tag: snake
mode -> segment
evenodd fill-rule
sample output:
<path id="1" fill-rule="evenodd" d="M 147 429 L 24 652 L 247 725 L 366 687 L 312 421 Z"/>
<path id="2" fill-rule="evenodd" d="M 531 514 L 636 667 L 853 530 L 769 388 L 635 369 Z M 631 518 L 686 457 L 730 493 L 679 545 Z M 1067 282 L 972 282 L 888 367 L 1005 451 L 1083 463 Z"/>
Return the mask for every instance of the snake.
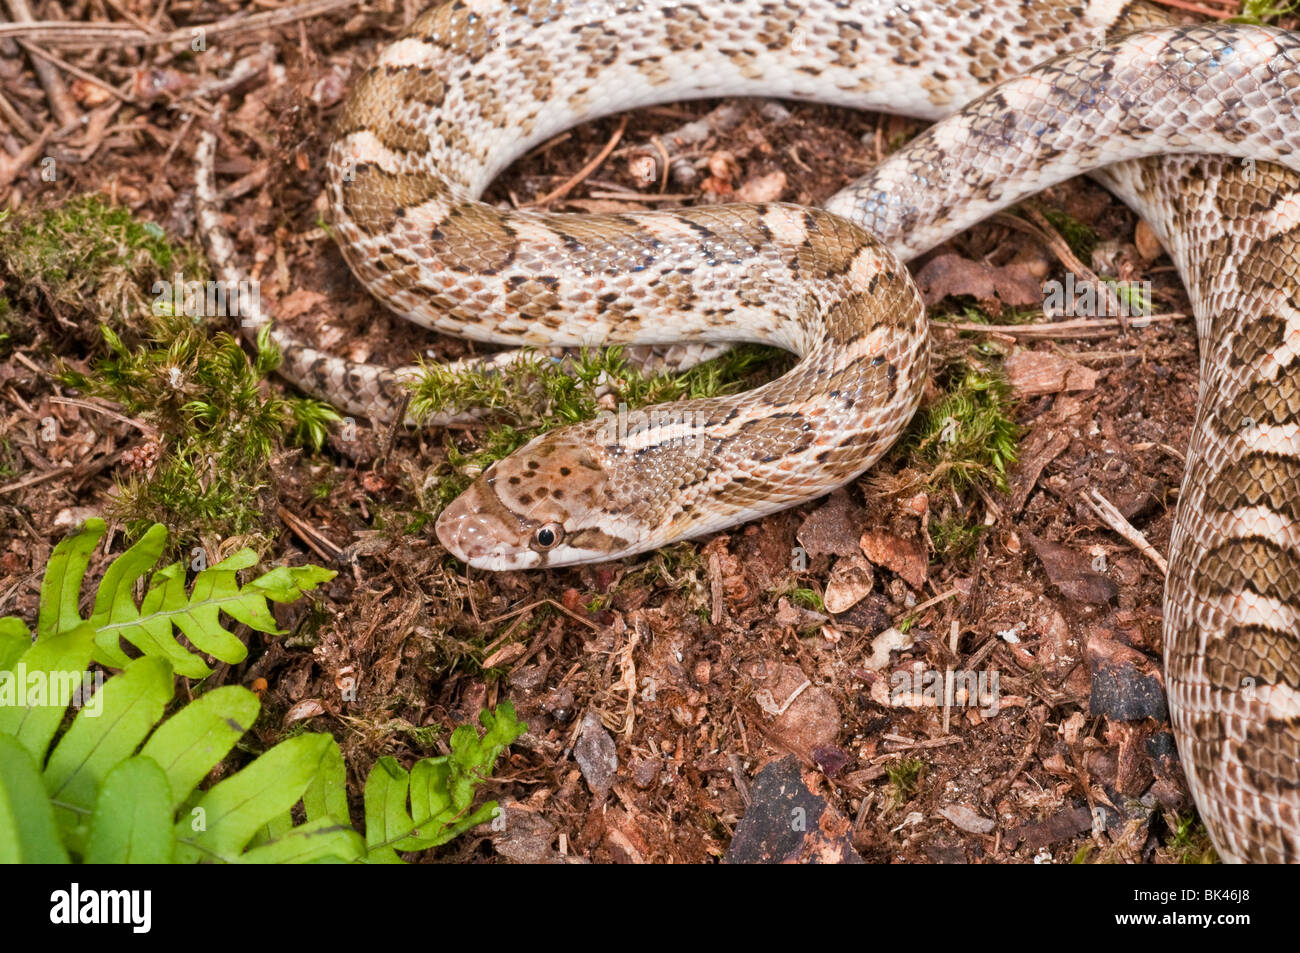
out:
<path id="1" fill-rule="evenodd" d="M 392 311 L 422 326 L 483 342 L 529 347 L 778 345 L 799 359 L 781 378 L 743 393 L 653 407 L 635 421 L 610 414 L 545 433 L 483 471 L 436 521 L 441 545 L 472 568 L 526 570 L 616 559 L 735 525 L 816 498 L 862 474 L 895 442 L 920 403 L 930 362 L 925 308 L 904 264 L 996 211 L 1072 176 L 1090 172 L 1146 221 L 1172 257 L 1191 299 L 1200 343 L 1199 403 L 1171 537 L 1163 620 L 1166 685 L 1172 724 L 1192 796 L 1220 857 L 1230 862 L 1300 861 L 1300 173 L 1300 35 L 1265 26 L 1189 22 L 1141 0 L 726 0 L 453 0 L 422 13 L 355 82 L 340 115 L 327 158 L 330 216 L 342 254 L 360 282 Z M 487 205 L 478 197 L 510 162 L 575 124 L 637 107 L 700 97 L 767 96 L 891 112 L 935 122 L 820 208 L 773 202 L 611 214 L 570 214 Z M 279 333 L 288 377 L 349 411 L 391 420 L 410 371 L 353 363 Z M 200 215 L 211 215 L 212 184 L 199 181 Z"/>

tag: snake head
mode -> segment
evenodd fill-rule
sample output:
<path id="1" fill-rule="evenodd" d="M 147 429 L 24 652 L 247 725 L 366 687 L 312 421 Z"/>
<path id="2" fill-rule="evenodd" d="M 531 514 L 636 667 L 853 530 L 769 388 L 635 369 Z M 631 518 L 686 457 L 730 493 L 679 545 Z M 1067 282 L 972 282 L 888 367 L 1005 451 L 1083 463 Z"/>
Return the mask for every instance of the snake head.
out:
<path id="1" fill-rule="evenodd" d="M 608 478 L 597 447 L 572 427 L 541 435 L 510 456 L 494 463 L 443 511 L 434 528 L 440 542 L 449 552 L 472 567 L 497 571 L 539 568 L 615 558 L 622 546 L 597 526 L 587 525 L 608 498 Z"/>

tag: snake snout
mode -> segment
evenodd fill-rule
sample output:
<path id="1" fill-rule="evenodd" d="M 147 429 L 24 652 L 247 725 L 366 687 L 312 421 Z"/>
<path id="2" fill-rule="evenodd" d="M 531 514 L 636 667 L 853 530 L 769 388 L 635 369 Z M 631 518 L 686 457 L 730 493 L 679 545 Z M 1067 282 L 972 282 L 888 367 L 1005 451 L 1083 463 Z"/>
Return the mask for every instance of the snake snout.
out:
<path id="1" fill-rule="evenodd" d="M 435 532 L 441 545 L 456 558 L 476 568 L 495 570 L 527 569 L 539 563 L 538 554 L 519 544 L 520 526 L 508 515 L 499 514 L 500 503 L 485 496 L 493 497 L 491 489 L 480 482 L 476 482 L 446 508 L 437 520 Z"/>

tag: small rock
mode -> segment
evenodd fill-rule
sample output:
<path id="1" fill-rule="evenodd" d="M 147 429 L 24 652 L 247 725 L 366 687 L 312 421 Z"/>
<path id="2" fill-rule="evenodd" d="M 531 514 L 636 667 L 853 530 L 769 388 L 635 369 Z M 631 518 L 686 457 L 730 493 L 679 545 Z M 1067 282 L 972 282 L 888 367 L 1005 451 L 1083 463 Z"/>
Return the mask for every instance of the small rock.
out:
<path id="1" fill-rule="evenodd" d="M 905 650 L 912 647 L 915 639 L 911 633 L 905 633 L 894 627 L 885 630 L 875 637 L 872 642 L 872 655 L 863 663 L 866 668 L 877 672 L 882 671 L 888 666 L 891 652 Z"/>
<path id="2" fill-rule="evenodd" d="M 865 515 L 862 509 L 854 505 L 845 491 L 837 490 L 830 495 L 827 503 L 809 515 L 802 524 L 795 535 L 808 556 L 831 555 L 846 557 L 860 554 L 858 542 Z"/>
<path id="3" fill-rule="evenodd" d="M 540 811 L 515 803 L 504 804 L 504 829 L 491 833 L 492 844 L 498 854 L 518 864 L 558 863 L 562 861 L 553 846 L 557 833 L 556 827 Z M 488 822 L 483 829 L 492 830 L 493 822 Z"/>
<path id="4" fill-rule="evenodd" d="M 963 831 L 975 834 L 990 834 L 996 827 L 996 821 L 983 817 L 970 808 L 960 804 L 945 805 L 937 812 Z"/>
<path id="5" fill-rule="evenodd" d="M 574 747 L 574 757 L 589 787 L 598 798 L 604 798 L 611 788 L 619 763 L 614 742 L 596 714 L 589 711 L 584 717 L 579 738 Z"/>
<path id="6" fill-rule="evenodd" d="M 1162 722 L 1167 716 L 1167 707 L 1162 677 L 1158 665 L 1141 653 L 1121 643 L 1093 635 L 1089 640 L 1087 653 L 1091 675 L 1091 691 L 1088 711 L 1093 715 L 1104 715 L 1115 721 L 1139 721 L 1150 717 Z"/>
<path id="7" fill-rule="evenodd" d="M 658 780 L 661 768 L 661 762 L 656 758 L 637 759 L 632 764 L 632 776 L 634 785 L 641 790 L 647 790 L 653 787 Z"/>
<path id="8" fill-rule="evenodd" d="M 54 518 L 54 528 L 64 530 L 72 530 L 82 525 L 87 518 L 99 515 L 100 510 L 92 507 L 73 507 L 61 509 Z"/>
<path id="9" fill-rule="evenodd" d="M 785 192 L 787 185 L 787 179 L 784 172 L 778 170 L 769 174 L 747 180 L 736 192 L 736 200 L 743 203 L 762 203 L 778 201 Z"/>
<path id="10" fill-rule="evenodd" d="M 850 837 L 851 825 L 822 798 L 812 793 L 803 783 L 798 760 L 789 756 L 765 766 L 753 783 L 749 808 L 739 823 L 733 840 L 724 858 L 724 863 L 863 863 L 862 859 L 853 849 Z"/>
<path id="11" fill-rule="evenodd" d="M 568 721 L 573 715 L 574 696 L 571 690 L 567 688 L 559 688 L 547 692 L 540 701 L 540 707 L 551 714 L 553 718 L 562 723 Z"/>
<path id="12" fill-rule="evenodd" d="M 733 182 L 739 174 L 740 166 L 734 154 L 725 150 L 716 150 L 708 156 L 707 165 L 711 175 L 716 179 L 726 183 Z"/>

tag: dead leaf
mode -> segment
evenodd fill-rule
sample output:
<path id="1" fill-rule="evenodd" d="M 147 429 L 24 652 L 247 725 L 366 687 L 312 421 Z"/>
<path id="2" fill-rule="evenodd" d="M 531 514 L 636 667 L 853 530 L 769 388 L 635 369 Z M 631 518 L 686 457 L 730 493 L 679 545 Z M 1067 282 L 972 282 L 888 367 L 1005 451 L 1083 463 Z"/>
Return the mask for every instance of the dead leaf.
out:
<path id="1" fill-rule="evenodd" d="M 996 821 L 982 816 L 972 809 L 962 804 L 945 805 L 937 812 L 963 831 L 975 834 L 990 834 L 996 829 Z"/>
<path id="2" fill-rule="evenodd" d="M 278 318 L 282 320 L 288 320 L 310 312 L 319 307 L 324 307 L 328 302 L 327 296 L 322 293 L 303 288 L 299 288 L 291 291 L 281 297 L 276 303 L 275 309 Z"/>
<path id="3" fill-rule="evenodd" d="M 927 305 L 932 306 L 949 296 L 971 295 L 995 315 L 1000 313 L 1002 306 L 1017 308 L 1041 306 L 1043 299 L 1043 269 L 1038 263 L 1020 261 L 1001 266 L 994 266 L 952 254 L 941 254 L 927 262 L 916 275 L 916 282 Z"/>
<path id="4" fill-rule="evenodd" d="M 923 587 L 928 575 L 928 561 L 924 547 L 918 539 L 902 537 L 888 531 L 868 530 L 860 536 L 859 545 L 863 554 L 872 562 L 896 573 L 916 591 Z"/>
<path id="5" fill-rule="evenodd" d="M 835 564 L 827 581 L 824 602 L 826 610 L 833 615 L 843 613 L 855 605 L 871 592 L 874 582 L 874 574 L 870 562 L 861 555 L 855 554 L 839 559 Z"/>
<path id="6" fill-rule="evenodd" d="M 1036 537 L 1026 531 L 1025 536 L 1033 547 L 1051 582 L 1068 598 L 1078 601 L 1102 605 L 1107 604 L 1118 595 L 1118 586 L 1113 580 L 1089 568 L 1091 560 L 1071 549 Z"/>

